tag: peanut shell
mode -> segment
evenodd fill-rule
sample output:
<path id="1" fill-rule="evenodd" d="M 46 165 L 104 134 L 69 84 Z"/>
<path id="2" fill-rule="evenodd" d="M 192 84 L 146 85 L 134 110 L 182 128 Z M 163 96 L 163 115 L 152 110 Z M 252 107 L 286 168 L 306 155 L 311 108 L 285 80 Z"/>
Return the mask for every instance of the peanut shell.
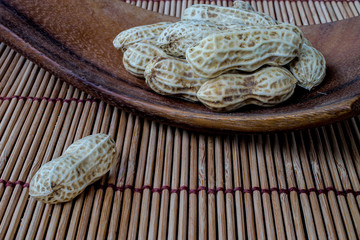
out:
<path id="1" fill-rule="evenodd" d="M 170 95 L 188 100 L 195 102 L 199 100 L 196 97 L 197 91 L 204 82 L 208 80 L 200 77 L 195 73 L 193 71 L 187 62 L 184 60 L 172 58 L 160 57 L 155 57 L 147 66 L 145 72 L 145 76 L 146 82 L 150 88 L 151 88 L 156 92 L 163 95 Z"/>
<path id="2" fill-rule="evenodd" d="M 29 191 L 30 196 L 45 203 L 55 204 L 70 201 L 84 191 L 85 188 L 99 179 L 107 172 L 108 172 L 115 162 L 115 145 L 114 141 L 110 136 L 103 134 L 95 134 L 83 138 L 71 144 L 61 156 L 44 164 L 34 175 L 30 182 Z"/>
<path id="3" fill-rule="evenodd" d="M 233 74 L 224 74 L 218 77 L 204 83 L 198 91 L 197 94 L 198 99 L 207 107 L 216 111 L 234 111 L 246 105 L 252 104 L 266 107 L 275 105 L 285 101 L 292 95 L 296 86 L 296 79 L 287 69 L 280 67 L 266 67 L 250 74 L 241 73 Z"/>
<path id="4" fill-rule="evenodd" d="M 288 24 L 282 24 L 271 26 L 250 26 L 242 30 L 213 34 L 201 40 L 199 44 L 194 47 L 187 49 L 186 54 L 186 58 L 189 63 L 196 73 L 202 77 L 212 78 L 216 77 L 229 70 L 234 69 L 251 72 L 259 68 L 264 65 L 279 66 L 285 65 L 298 56 L 302 42 L 302 32 L 295 26 Z"/>

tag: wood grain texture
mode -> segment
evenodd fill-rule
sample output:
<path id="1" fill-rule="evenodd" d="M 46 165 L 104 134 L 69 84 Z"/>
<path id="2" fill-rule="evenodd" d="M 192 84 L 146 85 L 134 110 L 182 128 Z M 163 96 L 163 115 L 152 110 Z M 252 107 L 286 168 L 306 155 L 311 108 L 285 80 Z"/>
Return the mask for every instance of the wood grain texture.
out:
<path id="1" fill-rule="evenodd" d="M 138 115 L 145 116 L 150 119 L 185 128 L 209 131 L 261 132 L 266 131 L 289 130 L 318 126 L 345 119 L 354 116 L 360 112 L 360 56 L 358 47 L 360 43 L 360 16 L 332 23 L 306 26 L 301 27 L 307 37 L 324 55 L 327 61 L 327 76 L 322 84 L 310 92 L 298 88 L 291 100 L 272 108 L 248 107 L 232 113 L 215 113 L 200 105 L 158 95 L 150 90 L 142 79 L 135 78 L 126 72 L 121 63 L 122 53 L 113 49 L 112 40 L 121 31 L 134 26 L 163 21 L 177 21 L 178 19 L 142 9 L 117 1 L 62 1 L 54 0 L 43 2 L 14 0 L 16 1 L 0 1 L 0 39 L 42 67 L 64 80 L 97 98 L 117 107 Z"/>

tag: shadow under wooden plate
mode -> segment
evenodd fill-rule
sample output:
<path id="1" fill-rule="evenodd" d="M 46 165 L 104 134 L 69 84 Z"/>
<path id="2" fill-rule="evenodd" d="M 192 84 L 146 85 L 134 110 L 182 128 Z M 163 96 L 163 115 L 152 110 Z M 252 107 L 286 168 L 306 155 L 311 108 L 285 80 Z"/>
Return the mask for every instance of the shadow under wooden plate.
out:
<path id="1" fill-rule="evenodd" d="M 9 45 L 55 75 L 86 92 L 108 103 L 130 112 L 168 124 L 196 130 L 207 131 L 261 132 L 298 129 L 323 125 L 354 116 L 360 113 L 360 16 L 333 23 L 300 27 L 305 35 L 325 56 L 327 63 L 327 75 L 323 84 L 309 92 L 298 87 L 293 97 L 284 103 L 272 108 L 247 107 L 232 113 L 215 113 L 201 105 L 169 97 L 161 96 L 151 91 L 142 80 L 127 73 L 122 64 L 122 53 L 114 49 L 112 41 L 119 32 L 131 27 L 163 21 L 178 21 L 179 19 L 144 10 L 119 1 L 106 0 L 102 1 L 70 1 L 50 0 L 45 2 L 39 1 L 0 1 L 0 40 Z"/>

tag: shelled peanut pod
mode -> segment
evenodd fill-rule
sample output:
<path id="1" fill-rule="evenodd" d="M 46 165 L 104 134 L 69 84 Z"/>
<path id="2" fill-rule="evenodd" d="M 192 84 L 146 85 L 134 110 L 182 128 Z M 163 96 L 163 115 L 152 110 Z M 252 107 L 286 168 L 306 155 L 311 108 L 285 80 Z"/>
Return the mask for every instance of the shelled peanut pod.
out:
<path id="1" fill-rule="evenodd" d="M 208 79 L 198 76 L 192 69 L 188 63 L 184 60 L 167 57 L 155 57 L 147 66 L 145 72 L 145 77 L 147 85 L 153 90 L 158 93 L 162 95 L 170 95 L 176 97 L 182 98 L 194 102 L 198 101 L 196 96 L 197 92 L 201 85 L 207 81 Z"/>
<path id="2" fill-rule="evenodd" d="M 113 41 L 113 44 L 116 49 L 124 51 L 131 45 L 135 43 L 147 40 L 151 41 L 152 40 L 156 40 L 163 30 L 173 23 L 169 22 L 160 22 L 158 23 L 134 27 L 123 31 L 118 34 Z"/>
<path id="3" fill-rule="evenodd" d="M 267 15 L 260 12 L 251 11 L 238 8 L 232 8 L 213 5 L 201 4 L 196 4 L 198 5 L 193 5 L 184 10 L 181 20 L 198 20 L 209 21 L 217 24 L 226 23 L 238 23 L 248 25 L 250 26 L 261 25 L 265 26 L 278 24 L 272 17 Z"/>
<path id="4" fill-rule="evenodd" d="M 194 47 L 187 49 L 186 54 L 186 58 L 189 63 L 196 73 L 202 77 L 209 78 L 214 78 L 229 70 L 234 69 L 251 72 L 259 68 L 264 65 L 279 66 L 285 65 L 298 56 L 303 39 L 302 32 L 295 26 L 288 24 L 282 24 L 271 26 L 254 26 L 248 27 L 243 30 L 226 32 L 213 34 L 201 40 L 199 44 Z"/>
<path id="5" fill-rule="evenodd" d="M 143 78 L 145 69 L 150 60 L 157 56 L 162 56 L 164 57 L 168 55 L 161 49 L 160 48 L 148 43 L 138 42 L 128 47 L 128 49 L 124 52 L 123 57 L 123 64 L 126 70 L 133 75 Z"/>
<path id="6" fill-rule="evenodd" d="M 266 107 L 275 105 L 285 101 L 292 95 L 296 86 L 296 79 L 288 70 L 282 67 L 265 67 L 253 73 L 248 74 L 244 73 L 228 74 L 224 74 L 206 82 L 200 88 L 197 93 L 197 97 L 204 105 L 213 110 L 218 111 L 234 111 L 246 105 L 252 104 Z"/>

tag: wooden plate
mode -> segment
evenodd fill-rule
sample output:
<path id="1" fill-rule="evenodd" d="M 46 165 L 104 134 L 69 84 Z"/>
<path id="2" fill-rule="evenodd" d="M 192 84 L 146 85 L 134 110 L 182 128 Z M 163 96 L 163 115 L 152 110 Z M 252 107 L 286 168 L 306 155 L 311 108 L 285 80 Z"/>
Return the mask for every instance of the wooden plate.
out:
<path id="1" fill-rule="evenodd" d="M 328 24 L 301 27 L 305 35 L 324 55 L 327 61 L 327 76 L 323 84 L 310 92 L 297 87 L 294 97 L 286 102 L 273 108 L 247 107 L 232 113 L 214 113 L 201 105 L 155 94 L 145 85 L 144 81 L 127 73 L 122 66 L 122 53 L 114 49 L 112 41 L 119 32 L 130 27 L 164 21 L 179 21 L 176 18 L 165 16 L 135 7 L 119 1 L 104 0 L 100 1 L 74 1 L 70 0 L 26 1 L 0 1 L 0 39 L 30 59 L 57 76 L 86 92 L 108 103 L 130 112 L 164 123 L 194 130 L 224 132 L 260 132 L 298 129 L 317 126 L 348 118 L 360 113 L 360 37 L 359 17 Z"/>

